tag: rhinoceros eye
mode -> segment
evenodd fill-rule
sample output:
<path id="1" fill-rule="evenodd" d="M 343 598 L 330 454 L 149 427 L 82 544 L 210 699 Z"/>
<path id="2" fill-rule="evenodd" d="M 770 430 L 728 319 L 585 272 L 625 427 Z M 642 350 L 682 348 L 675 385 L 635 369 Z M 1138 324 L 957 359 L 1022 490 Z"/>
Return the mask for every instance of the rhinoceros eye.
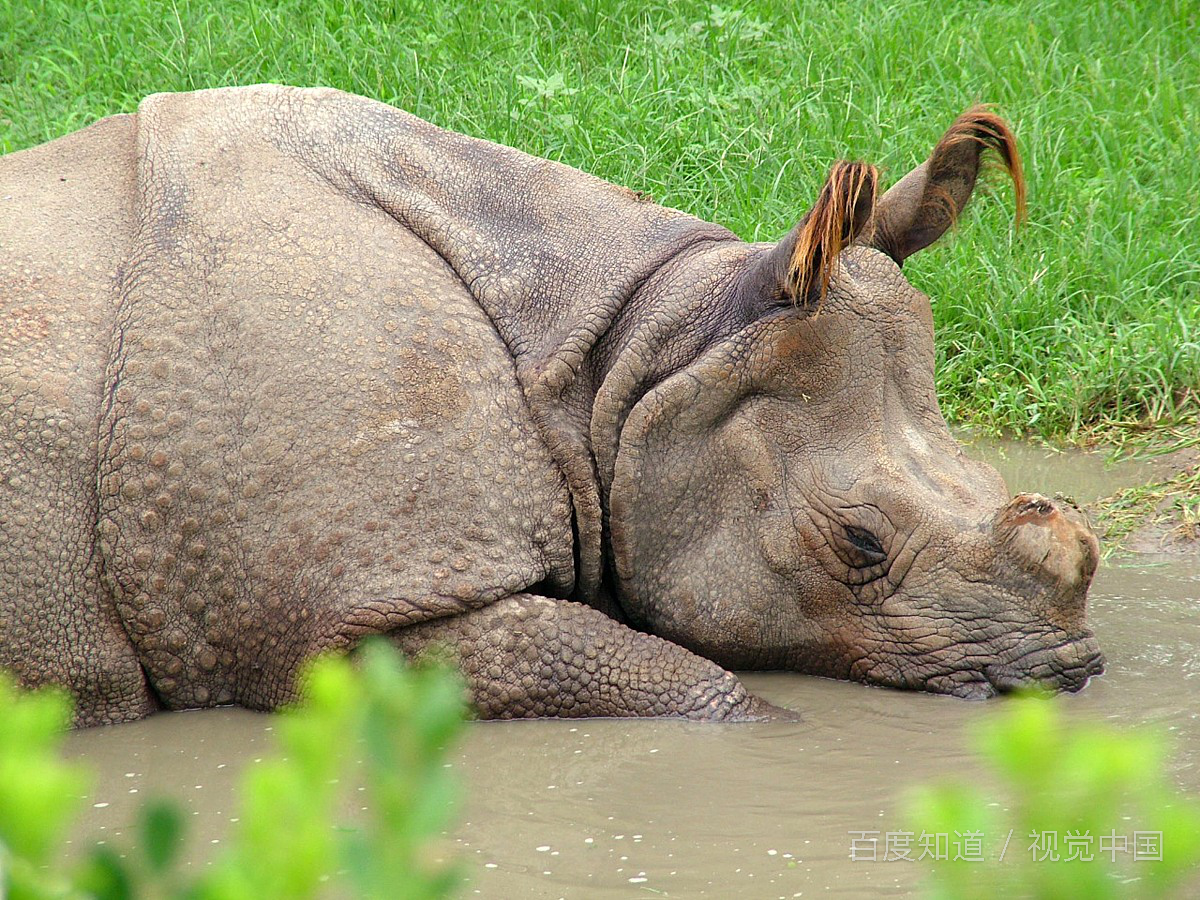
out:
<path id="1" fill-rule="evenodd" d="M 887 555 L 881 543 L 870 531 L 854 526 L 846 526 L 845 530 L 847 538 L 850 544 L 861 556 L 862 560 L 855 560 L 856 564 L 864 568 L 876 565 L 886 560 Z"/>

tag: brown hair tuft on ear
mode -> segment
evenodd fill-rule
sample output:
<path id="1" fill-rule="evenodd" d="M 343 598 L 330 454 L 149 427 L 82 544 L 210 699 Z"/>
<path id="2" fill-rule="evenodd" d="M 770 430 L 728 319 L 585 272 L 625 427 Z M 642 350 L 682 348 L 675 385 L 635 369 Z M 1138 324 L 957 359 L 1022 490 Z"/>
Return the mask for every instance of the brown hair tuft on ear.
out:
<path id="1" fill-rule="evenodd" d="M 865 163 L 840 161 L 833 166 L 816 202 L 798 229 L 787 275 L 787 289 L 794 302 L 800 302 L 814 291 L 818 292 L 818 305 L 823 302 L 840 253 L 860 236 L 870 221 L 875 207 L 878 179 L 877 168 Z"/>
<path id="2" fill-rule="evenodd" d="M 996 152 L 1003 166 L 1013 181 L 1016 207 L 1015 220 L 1018 226 L 1025 221 L 1026 213 L 1026 184 L 1015 137 L 1007 124 L 984 104 L 976 104 L 960 115 L 935 147 L 931 160 L 948 159 L 951 155 L 943 152 L 964 141 L 973 141 Z M 949 207 L 957 214 L 956 206 L 951 202 Z"/>

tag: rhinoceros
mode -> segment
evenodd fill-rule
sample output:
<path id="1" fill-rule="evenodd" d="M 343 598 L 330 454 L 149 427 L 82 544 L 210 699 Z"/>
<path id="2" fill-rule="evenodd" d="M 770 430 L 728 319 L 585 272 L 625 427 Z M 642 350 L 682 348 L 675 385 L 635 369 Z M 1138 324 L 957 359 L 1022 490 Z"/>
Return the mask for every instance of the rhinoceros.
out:
<path id="1" fill-rule="evenodd" d="M 409 655 L 448 647 L 482 717 L 670 716 L 731 721 L 775 715 L 729 669 L 778 669 L 967 697 L 989 696 L 1030 682 L 1076 691 L 1104 664 L 1084 611 L 1099 544 L 1071 503 L 1009 492 L 995 469 L 965 457 L 938 409 L 930 300 L 905 281 L 902 263 L 945 233 L 971 197 L 984 152 L 994 151 L 1014 179 L 1019 217 L 1024 185 L 1012 131 L 986 107 L 958 116 L 927 159 L 880 196 L 874 166 L 837 162 L 809 212 L 777 243 L 747 243 L 728 231 L 567 166 L 442 129 L 382 103 L 333 90 L 259 86 L 149 96 L 131 113 L 0 159 L 0 663 L 27 685 L 59 683 L 75 694 L 80 725 L 129 721 L 156 710 L 231 704 L 268 710 L 293 700 L 304 661 L 381 634 Z"/>

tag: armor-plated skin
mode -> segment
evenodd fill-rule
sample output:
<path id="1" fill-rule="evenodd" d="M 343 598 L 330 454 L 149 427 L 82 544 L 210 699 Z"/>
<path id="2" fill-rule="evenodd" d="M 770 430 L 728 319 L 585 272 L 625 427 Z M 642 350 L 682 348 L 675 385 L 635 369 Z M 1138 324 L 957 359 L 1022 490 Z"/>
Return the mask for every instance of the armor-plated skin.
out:
<path id="1" fill-rule="evenodd" d="M 904 280 L 897 263 L 941 233 L 918 202 L 934 156 L 870 209 L 817 304 L 786 292 L 789 244 L 745 244 L 727 231 L 561 165 L 439 129 L 394 108 L 331 90 L 263 86 L 148 97 L 136 112 L 0 160 L 0 634 L 0 662 L 29 684 L 60 682 L 77 694 L 81 724 L 129 720 L 154 710 L 234 703 L 268 710 L 292 699 L 302 661 L 382 632 L 409 653 L 445 643 L 455 650 L 481 715 L 667 715 L 731 720 L 773 714 L 722 667 L 780 667 L 969 696 L 1033 679 L 1074 690 L 1101 666 L 1083 611 L 1096 556 L 1095 540 L 1075 509 L 1009 493 L 991 468 L 966 460 L 946 429 L 933 394 L 930 303 Z M 869 531 L 888 559 L 862 566 L 855 529 Z"/>

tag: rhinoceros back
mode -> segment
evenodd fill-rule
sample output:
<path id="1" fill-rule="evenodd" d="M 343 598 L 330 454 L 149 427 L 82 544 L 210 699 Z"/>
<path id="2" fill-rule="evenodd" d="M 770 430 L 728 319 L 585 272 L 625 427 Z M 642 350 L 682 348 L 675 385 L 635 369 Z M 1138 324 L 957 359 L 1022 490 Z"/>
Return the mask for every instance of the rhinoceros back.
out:
<path id="1" fill-rule="evenodd" d="M 159 95 L 142 104 L 137 118 L 137 231 L 121 277 L 100 432 L 98 530 L 105 577 L 122 619 L 161 698 L 171 707 L 230 702 L 268 708 L 290 698 L 298 662 L 311 653 L 477 606 L 538 583 L 565 594 L 573 581 L 571 513 L 566 487 L 529 414 L 506 346 L 455 271 L 436 252 L 379 207 L 347 194 L 312 165 L 338 148 L 309 147 L 303 160 L 280 145 L 293 109 L 265 91 Z"/>

